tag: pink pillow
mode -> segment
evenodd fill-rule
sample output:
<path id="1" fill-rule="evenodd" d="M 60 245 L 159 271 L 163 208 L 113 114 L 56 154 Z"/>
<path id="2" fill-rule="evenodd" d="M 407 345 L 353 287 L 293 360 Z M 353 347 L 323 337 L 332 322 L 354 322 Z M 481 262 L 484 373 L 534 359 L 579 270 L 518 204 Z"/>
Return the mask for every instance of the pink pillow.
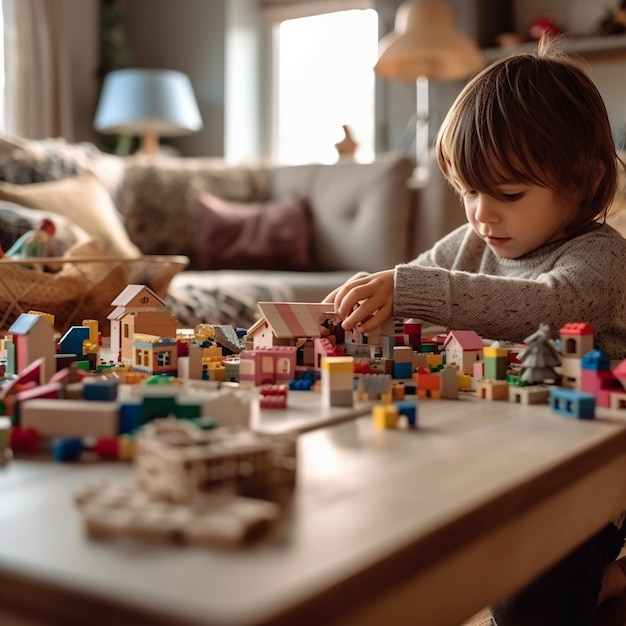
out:
<path id="1" fill-rule="evenodd" d="M 227 201 L 207 192 L 201 192 L 191 198 L 191 208 L 197 234 L 195 261 L 196 269 L 254 269 L 277 270 L 312 270 L 310 236 L 310 210 L 305 200 L 298 197 L 289 197 L 275 201 L 247 203 Z"/>

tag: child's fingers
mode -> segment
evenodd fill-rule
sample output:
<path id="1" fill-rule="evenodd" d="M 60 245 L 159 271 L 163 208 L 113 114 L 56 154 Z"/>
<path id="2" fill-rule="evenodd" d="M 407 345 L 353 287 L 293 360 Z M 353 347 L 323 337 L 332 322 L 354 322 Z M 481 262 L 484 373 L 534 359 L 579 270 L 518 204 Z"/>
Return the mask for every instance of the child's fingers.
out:
<path id="1" fill-rule="evenodd" d="M 342 327 L 346 330 L 354 328 L 360 324 L 362 324 L 376 313 L 378 306 L 370 300 L 366 300 L 361 305 L 356 307 L 351 313 L 343 318 Z"/>

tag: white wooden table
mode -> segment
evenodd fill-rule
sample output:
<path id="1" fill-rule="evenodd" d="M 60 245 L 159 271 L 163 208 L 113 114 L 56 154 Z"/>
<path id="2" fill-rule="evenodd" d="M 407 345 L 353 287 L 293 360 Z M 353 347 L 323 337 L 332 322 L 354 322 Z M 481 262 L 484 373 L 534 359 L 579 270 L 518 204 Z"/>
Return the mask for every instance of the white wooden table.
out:
<path id="1" fill-rule="evenodd" d="M 375 431 L 368 416 L 302 434 L 299 439 L 299 483 L 285 520 L 266 541 L 237 552 L 130 542 L 93 542 L 83 535 L 80 517 L 71 499 L 78 487 L 101 475 L 131 478 L 131 467 L 113 464 L 60 465 L 51 462 L 16 460 L 0 471 L 0 623 L 9 623 L 8 614 L 19 614 L 22 624 L 208 625 L 225 626 L 335 624 L 456 626 L 482 607 L 508 593 L 560 557 L 626 508 L 626 416 L 605 410 L 596 421 L 575 421 L 552 413 L 547 405 L 528 406 L 466 398 L 456 401 L 420 401 L 417 431 Z"/>

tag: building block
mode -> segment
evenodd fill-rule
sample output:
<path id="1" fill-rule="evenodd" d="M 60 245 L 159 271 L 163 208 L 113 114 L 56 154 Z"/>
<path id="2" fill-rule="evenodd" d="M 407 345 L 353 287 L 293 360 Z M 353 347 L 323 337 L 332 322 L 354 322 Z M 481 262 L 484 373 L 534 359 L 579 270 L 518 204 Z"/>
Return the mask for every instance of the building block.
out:
<path id="1" fill-rule="evenodd" d="M 525 386 L 515 385 L 509 385 L 509 401 L 511 402 L 525 404 L 537 404 L 548 403 L 550 398 L 550 388 L 540 385 L 529 385 Z"/>
<path id="2" fill-rule="evenodd" d="M 550 405 L 553 412 L 561 414 L 574 419 L 595 419 L 595 397 L 591 394 L 586 393 L 571 389 L 559 388 L 551 389 L 550 396 Z"/>
<path id="3" fill-rule="evenodd" d="M 143 403 L 141 399 L 137 398 L 130 398 L 120 403 L 119 410 L 119 434 L 131 433 L 141 426 L 143 425 Z"/>
<path id="4" fill-rule="evenodd" d="M 108 401 L 117 401 L 119 386 L 119 381 L 114 378 L 101 379 L 97 378 L 87 379 L 83 382 L 83 396 L 85 400 Z"/>
<path id="5" fill-rule="evenodd" d="M 21 423 L 22 428 L 34 428 L 40 436 L 49 438 L 78 436 L 109 437 L 117 436 L 119 427 L 119 408 L 116 402 L 88 401 L 59 399 L 51 401 L 44 399 L 33 399 L 22 402 L 20 411 Z"/>
<path id="6" fill-rule="evenodd" d="M 79 459 L 83 450 L 83 437 L 67 437 L 65 438 L 54 438 L 51 444 L 51 453 L 54 460 L 61 462 L 75 461 Z"/>
<path id="7" fill-rule="evenodd" d="M 507 382 L 503 380 L 483 380 L 477 382 L 476 391 L 476 395 L 482 399 L 491 400 L 509 400 L 509 386 Z"/>
<path id="8" fill-rule="evenodd" d="M 394 362 L 393 371 L 393 378 L 400 379 L 411 379 L 413 370 L 412 369 L 412 362 Z"/>
<path id="9" fill-rule="evenodd" d="M 418 406 L 417 402 L 413 401 L 401 401 L 393 403 L 398 407 L 399 416 L 403 416 L 406 418 L 408 426 L 413 427 L 417 426 L 417 418 Z"/>
<path id="10" fill-rule="evenodd" d="M 372 411 L 373 423 L 375 428 L 380 430 L 396 428 L 399 415 L 399 407 L 395 404 L 381 404 L 373 407 Z"/>

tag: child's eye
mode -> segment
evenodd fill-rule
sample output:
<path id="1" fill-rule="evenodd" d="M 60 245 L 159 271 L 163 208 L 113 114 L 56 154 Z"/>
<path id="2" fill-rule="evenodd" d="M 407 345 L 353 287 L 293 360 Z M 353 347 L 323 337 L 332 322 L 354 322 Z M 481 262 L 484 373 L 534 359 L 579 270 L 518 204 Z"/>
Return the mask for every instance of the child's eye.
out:
<path id="1" fill-rule="evenodd" d="M 520 193 L 515 193 L 503 194 L 505 199 L 509 201 L 514 201 L 519 199 L 523 197 L 523 193 L 519 192 Z"/>

